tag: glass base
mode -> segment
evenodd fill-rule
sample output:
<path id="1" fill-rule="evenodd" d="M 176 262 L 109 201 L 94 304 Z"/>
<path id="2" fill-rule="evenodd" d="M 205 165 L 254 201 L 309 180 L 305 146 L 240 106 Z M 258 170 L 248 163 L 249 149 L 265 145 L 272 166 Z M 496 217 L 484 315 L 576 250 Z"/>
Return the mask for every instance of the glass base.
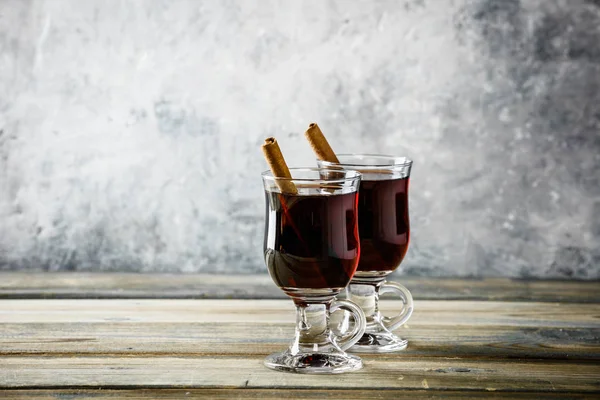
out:
<path id="1" fill-rule="evenodd" d="M 294 355 L 288 350 L 281 353 L 272 354 L 265 358 L 264 364 L 269 368 L 281 371 L 298 373 L 317 374 L 335 374 L 359 370 L 363 365 L 361 359 L 355 356 L 340 352 L 341 353 L 304 352 Z"/>
<path id="2" fill-rule="evenodd" d="M 353 352 L 376 353 L 387 353 L 401 351 L 407 348 L 408 341 L 400 338 L 391 332 L 384 330 L 376 332 L 366 332 L 357 343 L 353 345 L 349 351 Z"/>

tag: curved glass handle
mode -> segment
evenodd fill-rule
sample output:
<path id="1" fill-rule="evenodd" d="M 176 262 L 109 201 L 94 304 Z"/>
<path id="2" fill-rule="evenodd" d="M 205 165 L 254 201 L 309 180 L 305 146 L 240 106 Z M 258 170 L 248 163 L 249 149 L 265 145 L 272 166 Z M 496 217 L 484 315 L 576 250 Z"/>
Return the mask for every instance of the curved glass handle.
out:
<path id="1" fill-rule="evenodd" d="M 334 341 L 339 348 L 344 351 L 354 345 L 363 335 L 366 329 L 366 319 L 364 314 L 360 307 L 351 301 L 347 300 L 338 300 L 333 302 L 330 309 L 331 314 L 340 309 L 348 311 L 352 316 L 354 320 L 353 329 L 348 333 L 341 335 L 337 335 L 331 331 L 334 337 Z"/>
<path id="2" fill-rule="evenodd" d="M 402 300 L 404 304 L 399 314 L 393 317 L 383 317 L 382 322 L 387 329 L 391 331 L 396 329 L 408 321 L 413 312 L 413 299 L 409 290 L 402 285 L 395 282 L 386 282 L 379 288 L 379 294 L 381 295 L 385 293 L 392 293 L 398 295 Z"/>

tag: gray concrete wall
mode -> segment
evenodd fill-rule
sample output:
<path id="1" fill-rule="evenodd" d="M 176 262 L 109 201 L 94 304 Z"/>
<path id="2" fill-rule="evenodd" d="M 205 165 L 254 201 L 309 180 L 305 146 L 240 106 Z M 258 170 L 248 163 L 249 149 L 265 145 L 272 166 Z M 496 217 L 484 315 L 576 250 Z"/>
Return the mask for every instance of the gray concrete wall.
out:
<path id="1" fill-rule="evenodd" d="M 314 156 L 301 135 L 309 122 L 317 120 L 337 152 L 375 152 L 410 156 L 415 162 L 411 187 L 412 244 L 402 271 L 420 275 L 600 278 L 600 2 L 579 0 L 245 1 L 0 0 L 0 269 L 256 272 L 266 271 L 262 260 L 263 196 L 259 173 L 266 168 L 259 147 L 265 136 L 276 135 L 291 166 L 312 165 Z"/>

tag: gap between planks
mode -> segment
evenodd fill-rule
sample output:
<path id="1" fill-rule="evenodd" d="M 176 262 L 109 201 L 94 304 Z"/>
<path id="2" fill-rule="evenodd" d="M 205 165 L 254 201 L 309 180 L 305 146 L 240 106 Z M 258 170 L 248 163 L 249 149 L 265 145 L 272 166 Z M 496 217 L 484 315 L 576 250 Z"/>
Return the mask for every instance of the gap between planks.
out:
<path id="1" fill-rule="evenodd" d="M 479 398 L 502 399 L 565 399 L 565 393 L 533 392 L 499 392 L 494 390 L 480 391 L 475 390 L 463 391 L 450 390 L 446 391 L 417 389 L 413 390 L 394 389 L 382 391 L 364 390 L 322 389 L 256 389 L 250 388 L 234 389 L 148 389 L 128 390 L 111 388 L 99 389 L 67 389 L 58 388 L 50 390 L 43 390 L 13 389 L 5 390 L 1 393 L 3 398 L 14 400 L 23 399 L 54 400 L 58 398 L 79 399 L 113 399 L 117 398 L 136 399 L 178 399 L 182 398 L 191 399 L 246 399 L 277 400 L 293 398 L 361 400 L 362 399 L 409 399 L 413 400 L 438 398 L 451 399 Z M 590 393 L 580 393 L 568 392 L 568 399 L 584 399 L 590 397 Z"/>

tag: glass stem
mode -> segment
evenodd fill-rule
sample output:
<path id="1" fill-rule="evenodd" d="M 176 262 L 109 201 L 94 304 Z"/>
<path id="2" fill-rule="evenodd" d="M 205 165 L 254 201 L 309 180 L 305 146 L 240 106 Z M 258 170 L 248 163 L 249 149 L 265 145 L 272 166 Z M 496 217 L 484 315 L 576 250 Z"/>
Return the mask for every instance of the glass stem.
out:
<path id="1" fill-rule="evenodd" d="M 296 332 L 294 341 L 291 346 L 292 354 L 296 354 L 300 351 L 319 351 L 324 346 L 329 346 L 331 343 L 331 334 L 328 323 L 331 300 L 325 302 L 313 304 L 296 304 Z"/>
<path id="2" fill-rule="evenodd" d="M 379 326 L 382 316 L 379 310 L 379 291 L 384 282 L 383 279 L 381 282 L 367 283 L 353 283 L 349 285 L 347 291 L 348 295 L 348 299 L 354 302 L 361 307 L 365 315 L 367 324 L 367 331 L 370 327 Z"/>

